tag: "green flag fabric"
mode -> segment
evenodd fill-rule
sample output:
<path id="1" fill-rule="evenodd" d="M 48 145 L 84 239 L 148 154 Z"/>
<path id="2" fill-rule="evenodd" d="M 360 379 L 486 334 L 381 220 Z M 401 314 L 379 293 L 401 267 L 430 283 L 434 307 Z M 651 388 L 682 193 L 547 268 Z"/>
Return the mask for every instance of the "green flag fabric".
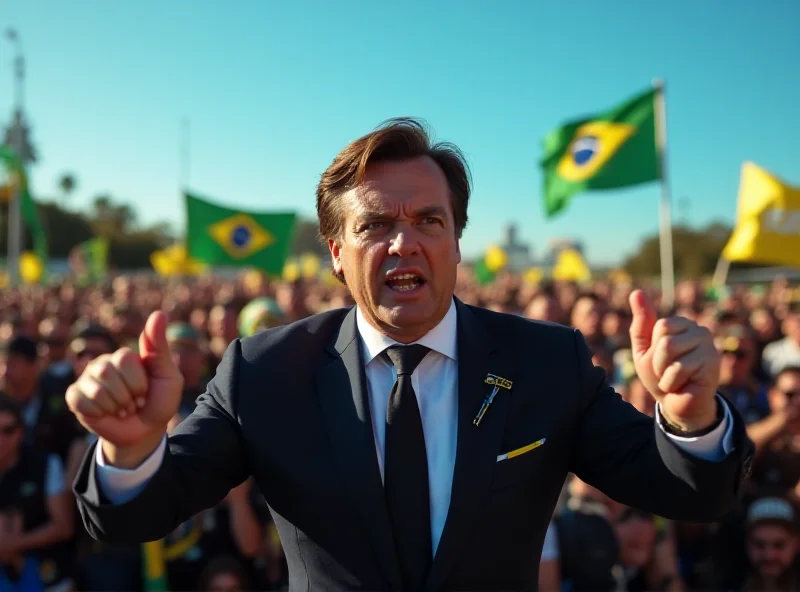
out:
<path id="1" fill-rule="evenodd" d="M 109 243 L 106 238 L 94 238 L 81 243 L 72 249 L 69 255 L 69 260 L 70 266 L 78 277 L 81 283 L 86 284 L 103 280 L 106 276 L 107 272 L 107 264 Z"/>
<path id="2" fill-rule="evenodd" d="M 541 163 L 544 179 L 544 201 L 546 217 L 552 217 L 564 210 L 574 195 L 588 191 L 628 187 L 660 179 L 660 156 L 656 143 L 655 120 L 655 100 L 659 91 L 652 89 L 634 97 L 606 112 L 568 122 L 551 131 L 544 139 L 544 155 Z"/>
<path id="3" fill-rule="evenodd" d="M 486 263 L 485 258 L 481 258 L 475 262 L 473 273 L 479 285 L 481 286 L 490 284 L 495 280 L 496 272 L 490 270 Z"/>
<path id="4" fill-rule="evenodd" d="M 192 194 L 185 194 L 187 216 L 186 247 L 190 257 L 210 265 L 255 268 L 280 277 L 294 237 L 296 213 L 261 213 L 223 207 Z"/>
<path id="5" fill-rule="evenodd" d="M 14 151 L 8 147 L 0 146 L 0 161 L 4 162 L 9 173 L 17 179 L 11 181 L 16 183 L 18 188 L 17 195 L 19 196 L 21 217 L 31 235 L 34 251 L 46 269 L 48 257 L 48 249 L 46 235 L 42 226 L 35 203 L 30 195 L 27 177 L 24 167 Z"/>

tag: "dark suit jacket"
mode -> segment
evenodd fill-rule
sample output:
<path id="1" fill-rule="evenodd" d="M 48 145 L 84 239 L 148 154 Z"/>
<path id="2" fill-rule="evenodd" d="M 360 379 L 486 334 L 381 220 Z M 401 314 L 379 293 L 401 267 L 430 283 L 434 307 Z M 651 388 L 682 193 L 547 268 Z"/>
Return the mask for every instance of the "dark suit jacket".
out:
<path id="1" fill-rule="evenodd" d="M 218 502 L 251 473 L 267 501 L 280 534 L 288 562 L 291 590 L 399 590 L 403 587 L 384 500 L 370 419 L 368 396 L 354 309 L 339 309 L 232 343 L 195 411 L 171 436 L 162 466 L 140 495 L 119 507 L 105 503 L 95 483 L 94 449 L 90 449 L 74 485 L 84 522 L 93 537 L 121 541 L 144 541 L 162 537 L 191 515 Z M 609 387 L 601 370 L 593 367 L 583 337 L 572 329 L 474 308 L 457 301 L 459 386 L 457 454 L 449 514 L 426 588 L 433 590 L 533 590 L 537 587 L 538 567 L 545 532 L 567 473 L 573 472 L 621 502 L 674 519 L 708 521 L 720 518 L 736 501 L 752 453 L 740 418 L 735 414 L 734 450 L 721 462 L 706 462 L 681 451 L 646 417 L 627 404 Z M 501 390 L 478 428 L 471 423 L 489 387 L 484 381 L 488 372 L 513 381 L 511 391 Z M 546 443 L 530 452 L 498 463 L 495 457 L 545 437 Z"/>

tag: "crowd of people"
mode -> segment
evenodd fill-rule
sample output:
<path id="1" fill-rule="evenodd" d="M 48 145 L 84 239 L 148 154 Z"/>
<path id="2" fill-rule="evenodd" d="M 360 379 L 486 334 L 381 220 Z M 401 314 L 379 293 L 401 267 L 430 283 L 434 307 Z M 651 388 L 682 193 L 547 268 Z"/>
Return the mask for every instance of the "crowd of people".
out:
<path id="1" fill-rule="evenodd" d="M 173 428 L 189 413 L 231 341 L 326 310 L 354 304 L 344 285 L 306 280 L 272 282 L 253 272 L 234 277 L 204 277 L 166 280 L 147 275 L 120 275 L 100 284 L 81 286 L 69 279 L 57 284 L 4 291 L 0 296 L 0 561 L 0 590 L 144 590 L 146 553 L 141 546 L 97 542 L 85 534 L 70 486 L 94 437 L 83 430 L 65 405 L 64 392 L 92 359 L 123 346 L 138 347 L 138 337 L 151 310 L 163 310 L 169 315 L 168 343 L 185 382 L 182 405 L 172 424 Z M 720 392 L 741 413 L 758 454 L 739 510 L 716 524 L 681 523 L 623 506 L 573 475 L 567 481 L 546 537 L 540 569 L 540 590 L 798 590 L 798 502 L 800 494 L 800 292 L 784 280 L 776 279 L 768 285 L 738 286 L 711 292 L 693 280 L 678 284 L 674 306 L 661 312 L 691 318 L 712 331 L 721 354 Z M 287 587 L 286 566 L 266 502 L 248 480 L 215 507 L 190 519 L 162 542 L 169 590 L 275 590 Z M 526 284 L 519 274 L 506 273 L 483 285 L 465 267 L 459 273 L 456 295 L 465 303 L 578 328 L 617 392 L 643 414 L 654 415 L 654 401 L 636 377 L 630 351 L 628 297 L 633 285 L 601 279 L 582 286 L 571 282 Z M 656 303 L 660 303 L 658 289 L 650 288 Z"/>

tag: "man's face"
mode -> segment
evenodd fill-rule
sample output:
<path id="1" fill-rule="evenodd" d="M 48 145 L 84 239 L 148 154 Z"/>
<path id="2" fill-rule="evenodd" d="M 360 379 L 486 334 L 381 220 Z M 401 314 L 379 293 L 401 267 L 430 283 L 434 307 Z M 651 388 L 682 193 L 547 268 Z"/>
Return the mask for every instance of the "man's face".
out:
<path id="1" fill-rule="evenodd" d="M 169 343 L 170 352 L 174 362 L 179 369 L 184 378 L 186 387 L 193 387 L 197 385 L 202 377 L 203 367 L 204 366 L 203 353 L 196 341 L 186 339 L 184 340 L 174 340 Z"/>
<path id="2" fill-rule="evenodd" d="M 788 411 L 792 417 L 800 417 L 800 373 L 789 371 L 780 375 L 770 392 L 769 397 L 770 407 L 775 411 Z M 794 421 L 789 427 L 790 431 L 795 432 Z"/>
<path id="3" fill-rule="evenodd" d="M 8 391 L 8 395 L 15 396 L 18 394 L 29 394 L 35 386 L 38 379 L 38 373 L 39 369 L 36 361 L 32 361 L 25 357 L 17 354 L 11 354 L 6 357 L 4 383 Z"/>
<path id="4" fill-rule="evenodd" d="M 775 524 L 761 524 L 753 528 L 747 538 L 747 552 L 751 563 L 762 576 L 769 578 L 775 578 L 781 575 L 792 566 L 798 551 L 798 538 L 783 526 Z"/>
<path id="5" fill-rule="evenodd" d="M 558 303 L 555 298 L 546 294 L 540 294 L 533 299 L 528 306 L 526 311 L 526 315 L 529 319 L 553 322 L 558 322 L 560 318 L 560 313 Z"/>
<path id="6" fill-rule="evenodd" d="M 211 311 L 209 317 L 209 332 L 213 337 L 223 339 L 226 343 L 230 343 L 238 336 L 237 315 L 236 311 L 232 308 L 221 305 L 217 305 Z"/>
<path id="7" fill-rule="evenodd" d="M 370 324 L 400 342 L 416 341 L 440 322 L 451 304 L 456 281 L 457 267 L 461 259 L 446 178 L 436 163 L 427 156 L 406 161 L 379 163 L 371 166 L 362 185 L 347 192 L 341 197 L 348 203 L 340 240 L 329 240 L 334 270 L 343 274 L 357 304 Z"/>
<path id="8" fill-rule="evenodd" d="M 718 342 L 718 348 L 722 354 L 722 360 L 720 368 L 720 385 L 739 386 L 746 384 L 750 377 L 756 360 L 755 345 L 750 339 L 742 338 L 723 339 Z"/>
<path id="9" fill-rule="evenodd" d="M 615 523 L 615 530 L 620 546 L 620 558 L 626 567 L 644 567 L 649 561 L 652 556 L 657 532 L 652 515 L 636 510 L 628 508 L 622 511 Z"/>
<path id="10" fill-rule="evenodd" d="M 571 322 L 573 327 L 578 330 L 587 338 L 592 338 L 596 337 L 600 334 L 601 312 L 600 305 L 594 300 L 590 298 L 580 298 L 576 303 L 573 310 Z"/>

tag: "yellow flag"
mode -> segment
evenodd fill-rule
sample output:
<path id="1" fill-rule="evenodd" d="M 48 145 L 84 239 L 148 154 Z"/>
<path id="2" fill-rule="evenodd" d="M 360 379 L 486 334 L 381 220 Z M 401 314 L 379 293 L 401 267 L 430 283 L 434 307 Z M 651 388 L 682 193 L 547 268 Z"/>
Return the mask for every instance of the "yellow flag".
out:
<path id="1" fill-rule="evenodd" d="M 727 261 L 742 261 L 775 265 L 800 266 L 800 187 L 793 187 L 783 182 L 753 163 L 746 162 L 742 168 L 738 201 L 736 225 L 722 255 Z"/>
<path id="2" fill-rule="evenodd" d="M 150 258 L 151 264 L 154 269 L 159 275 L 167 277 L 177 275 L 197 275 L 205 270 L 205 265 L 188 256 L 184 245 L 180 244 L 174 244 L 162 250 L 153 252 Z"/>
<path id="3" fill-rule="evenodd" d="M 555 265 L 552 271 L 553 279 L 560 281 L 572 281 L 581 282 L 588 281 L 591 277 L 590 269 L 578 251 L 571 249 L 564 249 L 559 255 Z"/>
<path id="4" fill-rule="evenodd" d="M 42 278 L 44 270 L 44 266 L 42 260 L 34 253 L 30 251 L 26 251 L 21 254 L 19 262 L 19 268 L 20 278 L 27 284 L 34 284 L 39 282 Z"/>
<path id="5" fill-rule="evenodd" d="M 484 261 L 487 269 L 491 272 L 495 273 L 503 269 L 508 264 L 508 257 L 505 251 L 500 247 L 496 245 L 491 245 L 486 252 Z"/>

